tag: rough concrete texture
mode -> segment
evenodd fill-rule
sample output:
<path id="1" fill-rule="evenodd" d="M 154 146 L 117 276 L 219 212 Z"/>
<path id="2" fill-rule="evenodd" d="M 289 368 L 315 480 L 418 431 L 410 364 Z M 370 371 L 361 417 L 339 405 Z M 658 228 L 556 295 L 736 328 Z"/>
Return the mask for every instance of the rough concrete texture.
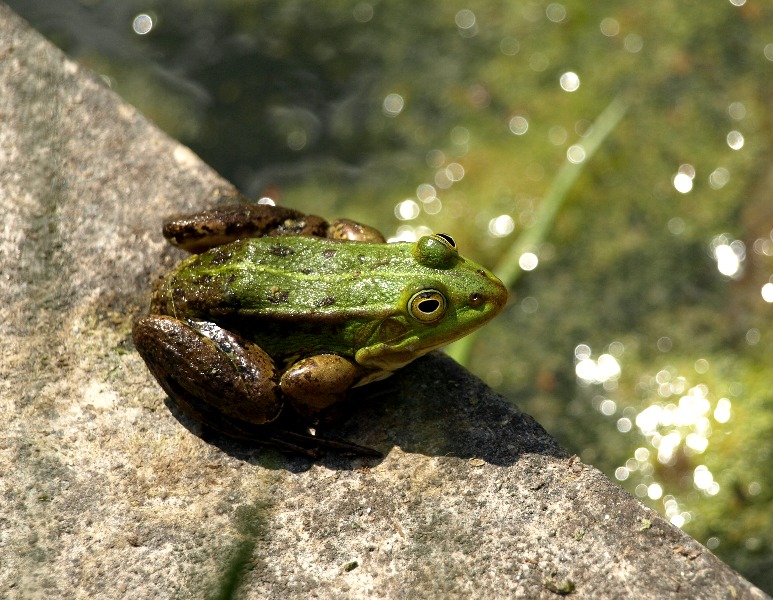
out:
<path id="1" fill-rule="evenodd" d="M 362 401 L 334 434 L 384 451 L 383 460 L 325 455 L 317 462 L 218 438 L 202 439 L 198 427 L 175 415 L 130 344 L 131 321 L 146 307 L 152 277 L 180 257 L 160 239 L 161 218 L 213 204 L 236 192 L 189 151 L 164 135 L 0 4 L 0 401 L 0 598 L 196 598 L 235 587 L 242 598 L 482 598 L 505 597 L 551 598 L 564 593 L 580 598 L 760 598 L 765 596 L 700 545 L 653 513 L 594 469 L 568 456 L 537 424 L 440 353 L 421 359 L 379 387 L 377 396 Z"/>

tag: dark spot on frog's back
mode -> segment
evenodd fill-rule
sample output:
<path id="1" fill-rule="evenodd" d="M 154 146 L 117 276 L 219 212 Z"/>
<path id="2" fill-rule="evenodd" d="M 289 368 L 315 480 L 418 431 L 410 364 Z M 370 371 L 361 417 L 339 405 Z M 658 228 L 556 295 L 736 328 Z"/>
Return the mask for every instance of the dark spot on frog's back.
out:
<path id="1" fill-rule="evenodd" d="M 206 273 L 196 276 L 192 281 L 193 284 L 200 286 L 209 286 L 213 279 L 210 273 Z"/>
<path id="2" fill-rule="evenodd" d="M 335 297 L 331 296 L 326 296 L 316 302 L 316 307 L 321 308 L 334 305 L 336 301 Z"/>
<path id="3" fill-rule="evenodd" d="M 289 256 L 296 252 L 291 248 L 286 246 L 277 245 L 269 247 L 269 253 L 274 256 L 280 257 L 284 257 Z"/>
<path id="4" fill-rule="evenodd" d="M 227 246 L 225 247 L 218 247 L 211 250 L 202 260 L 204 261 L 208 260 L 208 266 L 220 266 L 227 265 L 234 257 L 233 246 Z"/>
<path id="5" fill-rule="evenodd" d="M 322 252 L 322 256 L 327 259 L 332 259 L 334 256 L 335 258 L 336 250 L 337 249 L 330 248 L 326 249 Z"/>
<path id="6" fill-rule="evenodd" d="M 235 293 L 227 290 L 223 293 L 216 296 L 213 300 L 213 302 L 219 304 L 224 309 L 228 309 L 228 311 L 237 310 L 241 307 L 242 303 L 241 298 Z"/>
<path id="7" fill-rule="evenodd" d="M 273 304 L 277 304 L 287 303 L 289 298 L 289 291 L 283 291 L 277 288 L 273 288 L 269 290 L 266 297 L 269 302 Z"/>

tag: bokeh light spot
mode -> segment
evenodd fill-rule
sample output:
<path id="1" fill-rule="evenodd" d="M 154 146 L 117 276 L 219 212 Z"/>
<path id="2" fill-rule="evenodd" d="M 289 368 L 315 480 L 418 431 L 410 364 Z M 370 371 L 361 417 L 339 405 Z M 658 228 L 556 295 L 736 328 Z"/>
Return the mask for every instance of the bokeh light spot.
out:
<path id="1" fill-rule="evenodd" d="M 731 401 L 726 398 L 722 398 L 718 401 L 713 414 L 713 416 L 716 421 L 720 423 L 726 423 L 730 420 L 731 416 Z"/>
<path id="2" fill-rule="evenodd" d="M 520 44 L 516 38 L 510 37 L 504 37 L 500 42 L 500 50 L 504 55 L 509 56 L 515 56 L 519 52 L 520 48 Z"/>
<path id="3" fill-rule="evenodd" d="M 547 6 L 546 11 L 546 15 L 549 20 L 553 22 L 558 23 L 564 21 L 567 15 L 566 8 L 562 4 L 558 3 L 552 3 Z"/>
<path id="4" fill-rule="evenodd" d="M 549 141 L 553 144 L 557 146 L 561 146 L 566 142 L 568 135 L 566 129 L 562 127 L 558 126 L 554 126 L 549 130 L 548 135 Z"/>
<path id="5" fill-rule="evenodd" d="M 694 469 L 693 476 L 693 482 L 696 488 L 704 491 L 709 490 L 714 482 L 713 475 L 705 465 L 699 465 Z"/>
<path id="6" fill-rule="evenodd" d="M 647 488 L 647 495 L 650 499 L 655 500 L 661 498 L 663 493 L 663 489 L 661 485 L 656 483 L 652 483 Z"/>
<path id="7" fill-rule="evenodd" d="M 425 183 L 418 185 L 416 192 L 417 197 L 420 201 L 425 202 L 435 197 L 437 193 L 435 189 L 432 185 Z"/>
<path id="8" fill-rule="evenodd" d="M 670 233 L 677 235 L 684 233 L 685 229 L 685 222 L 682 218 L 678 217 L 674 217 L 667 222 L 667 227 Z"/>
<path id="9" fill-rule="evenodd" d="M 374 8 L 370 3 L 366 2 L 360 2 L 354 7 L 353 12 L 353 16 L 356 21 L 360 23 L 367 23 L 373 18 L 374 14 Z"/>
<path id="10" fill-rule="evenodd" d="M 425 159 L 428 166 L 432 168 L 438 168 L 444 164 L 446 159 L 445 155 L 442 151 L 437 149 L 434 149 L 427 152 Z"/>
<path id="11" fill-rule="evenodd" d="M 717 263 L 717 268 L 721 274 L 730 277 L 735 277 L 739 275 L 741 271 L 742 263 L 745 258 L 745 246 L 742 241 L 738 240 L 730 241 L 729 236 L 722 234 L 714 238 L 710 245 L 713 255 Z"/>
<path id="12" fill-rule="evenodd" d="M 580 77 L 575 73 L 570 71 L 561 75 L 559 81 L 561 88 L 565 91 L 569 92 L 573 92 L 577 90 L 580 86 Z"/>
<path id="13" fill-rule="evenodd" d="M 624 47 L 627 52 L 633 53 L 637 53 L 641 51 L 643 47 L 643 40 L 641 36 L 634 33 L 632 33 L 627 35 L 624 39 Z"/>
<path id="14" fill-rule="evenodd" d="M 525 271 L 531 271 L 535 269 L 538 265 L 538 258 L 535 253 L 529 252 L 524 252 L 519 258 L 519 266 Z"/>
<path id="15" fill-rule="evenodd" d="M 462 180 L 465 174 L 465 170 L 461 164 L 455 162 L 449 164 L 446 168 L 446 174 L 448 178 L 451 182 L 457 182 Z"/>
<path id="16" fill-rule="evenodd" d="M 291 150 L 298 151 L 302 150 L 306 146 L 307 142 L 307 135 L 305 130 L 301 129 L 295 129 L 287 134 L 286 141 L 288 146 Z"/>
<path id="17" fill-rule="evenodd" d="M 527 120 L 525 117 L 518 115 L 511 117 L 509 124 L 509 128 L 512 133 L 519 136 L 525 134 L 528 130 L 529 125 Z"/>
<path id="18" fill-rule="evenodd" d="M 591 348 L 586 344 L 580 344 L 575 347 L 574 355 L 577 360 L 582 360 L 589 359 L 591 355 Z"/>
<path id="19" fill-rule="evenodd" d="M 464 145 L 469 143 L 470 139 L 470 131 L 466 128 L 461 126 L 457 126 L 452 129 L 450 136 L 452 143 L 456 145 Z"/>
<path id="20" fill-rule="evenodd" d="M 614 414 L 617 410 L 617 404 L 613 400 L 609 399 L 604 399 L 599 406 L 599 411 L 606 416 L 610 416 Z"/>
<path id="21" fill-rule="evenodd" d="M 602 34 L 608 37 L 613 37 L 619 34 L 620 28 L 619 22 L 616 19 L 607 17 L 603 19 L 600 24 L 600 29 Z"/>
<path id="22" fill-rule="evenodd" d="M 395 117 L 399 115 L 404 108 L 405 104 L 404 98 L 399 93 L 390 93 L 384 99 L 382 107 L 384 114 L 389 117 Z"/>
<path id="23" fill-rule="evenodd" d="M 133 21 L 132 28 L 134 32 L 140 35 L 144 35 L 150 32 L 153 26 L 153 21 L 151 17 L 147 14 L 140 14 L 135 17 Z"/>
<path id="24" fill-rule="evenodd" d="M 745 105 L 741 102 L 737 101 L 732 103 L 728 107 L 728 115 L 735 120 L 742 120 L 746 115 L 746 110 Z"/>
<path id="25" fill-rule="evenodd" d="M 455 20 L 460 36 L 468 38 L 473 37 L 478 34 L 477 20 L 473 11 L 468 9 L 462 9 L 456 13 Z"/>
<path id="26" fill-rule="evenodd" d="M 720 189 L 728 183 L 730 178 L 730 174 L 728 170 L 722 167 L 717 167 L 709 176 L 709 185 L 714 189 Z"/>
<path id="27" fill-rule="evenodd" d="M 571 146 L 567 150 L 566 155 L 569 162 L 573 164 L 577 164 L 581 163 L 585 160 L 586 156 L 586 152 L 582 145 L 576 144 Z"/>
<path id="28" fill-rule="evenodd" d="M 458 11 L 455 17 L 455 22 L 457 26 L 462 29 L 468 29 L 474 26 L 476 22 L 475 14 L 471 10 L 467 9 L 463 9 Z"/>
<path id="29" fill-rule="evenodd" d="M 417 202 L 411 199 L 407 199 L 395 205 L 395 215 L 397 219 L 405 221 L 406 220 L 412 220 L 418 217 L 420 213 L 420 208 Z"/>
<path id="30" fill-rule="evenodd" d="M 495 237 L 504 237 L 510 234 L 514 231 L 515 223 L 513 219 L 510 215 L 504 214 L 491 219 L 489 222 L 488 228 L 491 235 Z"/>
<path id="31" fill-rule="evenodd" d="M 520 306 L 523 312 L 527 314 L 532 314 L 536 312 L 539 308 L 539 304 L 536 298 L 531 296 L 527 296 L 521 301 Z"/>
<path id="32" fill-rule="evenodd" d="M 533 52 L 529 57 L 528 63 L 530 69 L 536 72 L 541 72 L 545 71 L 548 67 L 550 63 L 549 59 L 545 54 L 538 52 Z"/>
<path id="33" fill-rule="evenodd" d="M 672 184 L 677 191 L 684 194 L 688 193 L 692 190 L 693 186 L 693 180 L 687 175 L 683 173 L 678 173 L 674 175 L 672 180 Z"/>
<path id="34" fill-rule="evenodd" d="M 745 141 L 743 136 L 740 132 L 733 130 L 727 134 L 726 140 L 729 147 L 734 150 L 740 150 L 744 145 Z"/>

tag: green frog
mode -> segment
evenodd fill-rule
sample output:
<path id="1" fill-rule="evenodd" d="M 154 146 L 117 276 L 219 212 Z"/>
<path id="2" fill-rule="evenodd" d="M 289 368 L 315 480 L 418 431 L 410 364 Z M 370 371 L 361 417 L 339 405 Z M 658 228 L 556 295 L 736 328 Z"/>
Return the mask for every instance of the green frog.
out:
<path id="1" fill-rule="evenodd" d="M 158 383 L 185 414 L 230 437 L 277 445 L 286 450 L 312 454 L 321 446 L 368 455 L 374 451 L 350 443 L 328 440 L 285 423 L 314 425 L 352 389 L 384 378 L 413 360 L 480 327 L 501 311 L 509 297 L 503 283 L 487 270 L 460 255 L 452 238 L 444 234 L 427 235 L 415 242 L 386 243 L 378 230 L 345 219 L 329 223 L 319 217 L 268 205 L 238 205 L 167 222 L 163 234 L 174 244 L 195 253 L 158 281 L 152 296 L 150 315 L 138 319 L 133 328 L 134 344 Z"/>

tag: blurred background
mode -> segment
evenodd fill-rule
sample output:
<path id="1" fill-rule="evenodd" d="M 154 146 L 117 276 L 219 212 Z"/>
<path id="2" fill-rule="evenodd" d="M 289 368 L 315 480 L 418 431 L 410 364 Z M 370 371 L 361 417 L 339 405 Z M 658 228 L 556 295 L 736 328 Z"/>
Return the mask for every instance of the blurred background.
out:
<path id="1" fill-rule="evenodd" d="M 486 382 L 538 420 L 561 443 L 697 539 L 762 588 L 773 594 L 773 123 L 773 5 L 757 0 L 615 2 L 481 0 L 474 3 L 434 1 L 164 0 L 10 0 L 7 4 L 171 135 L 186 144 L 246 194 L 328 217 L 345 216 L 379 227 L 390 239 L 412 239 L 431 230 L 452 233 L 463 253 L 505 277 L 513 290 L 510 307 L 470 344 L 450 350 Z"/>

